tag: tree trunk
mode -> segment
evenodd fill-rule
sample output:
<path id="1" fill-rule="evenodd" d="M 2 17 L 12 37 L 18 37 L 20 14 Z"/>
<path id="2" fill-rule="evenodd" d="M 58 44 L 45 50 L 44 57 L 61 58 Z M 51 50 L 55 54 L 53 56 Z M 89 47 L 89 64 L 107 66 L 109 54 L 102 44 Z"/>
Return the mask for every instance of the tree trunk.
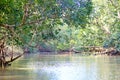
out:
<path id="1" fill-rule="evenodd" d="M 6 57 L 5 46 L 5 40 L 4 39 L 0 41 L 0 67 L 4 68 L 5 66 L 6 60 L 5 55 Z"/>
<path id="2" fill-rule="evenodd" d="M 0 58 L 0 67 L 2 67 L 2 60 Z"/>
<path id="3" fill-rule="evenodd" d="M 0 67 L 3 68 L 5 67 L 5 61 L 3 61 L 2 57 L 0 60 Z"/>

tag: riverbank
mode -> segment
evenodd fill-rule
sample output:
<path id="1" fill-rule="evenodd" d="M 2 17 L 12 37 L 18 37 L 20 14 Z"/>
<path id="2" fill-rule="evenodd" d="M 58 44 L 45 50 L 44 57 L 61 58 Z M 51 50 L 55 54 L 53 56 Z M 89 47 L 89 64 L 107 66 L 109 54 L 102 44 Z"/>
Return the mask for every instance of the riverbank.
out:
<path id="1" fill-rule="evenodd" d="M 70 48 L 63 50 L 65 49 L 61 50 L 53 50 L 49 48 L 43 48 L 42 46 L 40 47 L 39 47 L 37 52 L 48 52 L 50 55 L 50 53 L 55 52 L 55 54 L 67 54 L 71 53 L 76 54 L 81 54 L 85 55 L 83 54 L 90 55 L 102 55 L 115 56 L 116 54 L 116 56 L 120 55 L 120 51 L 119 51 L 112 47 L 106 48 L 98 46 L 83 46 L 78 48 L 74 47 Z M 27 52 L 29 52 L 28 50 Z"/>
<path id="2" fill-rule="evenodd" d="M 29 54 L 39 53 L 43 55 L 57 55 L 55 54 L 61 55 L 66 54 L 67 55 L 74 54 L 87 55 L 95 55 L 93 56 L 101 55 L 114 56 L 119 56 L 120 54 L 120 52 L 114 49 L 113 49 L 109 48 L 111 49 L 98 50 L 88 51 L 90 50 L 86 51 L 81 51 L 73 50 L 69 51 L 71 50 L 66 50 L 52 51 L 44 51 L 46 50 L 42 51 L 44 50 L 40 51 L 30 52 L 29 51 L 24 53 Z"/>

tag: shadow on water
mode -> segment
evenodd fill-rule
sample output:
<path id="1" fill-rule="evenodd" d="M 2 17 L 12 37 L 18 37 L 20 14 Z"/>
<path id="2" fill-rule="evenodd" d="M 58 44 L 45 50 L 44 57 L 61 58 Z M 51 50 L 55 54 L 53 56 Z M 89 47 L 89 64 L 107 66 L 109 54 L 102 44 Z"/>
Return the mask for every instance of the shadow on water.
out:
<path id="1" fill-rule="evenodd" d="M 33 54 L 29 54 L 31 55 L 26 55 L 13 63 L 11 67 L 9 67 L 5 70 L 0 70 L 0 80 L 36 80 L 119 80 L 120 70 L 119 68 L 120 64 L 120 57 L 118 56 L 119 57 L 111 56 L 113 57 L 107 56 L 80 56 L 79 54 L 69 55 L 64 54 L 62 55 L 49 55 Z"/>

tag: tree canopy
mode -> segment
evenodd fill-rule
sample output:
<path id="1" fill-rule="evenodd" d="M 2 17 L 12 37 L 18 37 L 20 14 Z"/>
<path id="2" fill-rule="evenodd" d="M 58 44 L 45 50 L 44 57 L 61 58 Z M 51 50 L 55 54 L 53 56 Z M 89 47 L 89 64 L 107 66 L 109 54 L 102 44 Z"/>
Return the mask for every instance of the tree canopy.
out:
<path id="1" fill-rule="evenodd" d="M 119 0 L 116 1 L 112 0 L 101 0 L 103 1 L 95 0 L 19 0 L 21 1 L 15 0 L 1 0 L 0 5 L 0 40 L 5 39 L 5 41 L 8 45 L 12 44 L 17 45 L 19 45 L 23 47 L 29 46 L 30 47 L 42 44 L 46 45 L 50 45 L 54 48 L 61 49 L 69 48 L 74 46 L 78 47 L 79 46 L 96 46 L 113 47 L 117 48 L 119 51 L 119 30 L 120 32 L 119 26 L 120 20 L 119 22 L 120 17 L 119 6 Z"/>
<path id="2" fill-rule="evenodd" d="M 92 2 L 89 0 L 84 0 L 86 1 L 80 0 L 82 1 L 76 0 L 50 0 L 52 1 L 46 0 L 19 0 L 21 1 L 15 0 L 2 0 L 0 3 L 0 22 L 1 38 L 3 37 L 3 33 L 5 33 L 4 36 L 6 36 L 8 42 L 6 43 L 14 42 L 14 44 L 31 44 L 31 42 L 36 42 L 35 38 L 36 39 L 38 40 L 37 42 L 42 39 L 52 39 L 56 38 L 56 36 L 61 30 L 61 28 L 57 27 L 58 25 L 62 26 L 62 25 L 66 24 L 69 26 L 68 28 L 72 26 L 81 27 L 83 27 L 84 28 L 88 22 L 88 19 L 90 14 L 92 10 Z"/>

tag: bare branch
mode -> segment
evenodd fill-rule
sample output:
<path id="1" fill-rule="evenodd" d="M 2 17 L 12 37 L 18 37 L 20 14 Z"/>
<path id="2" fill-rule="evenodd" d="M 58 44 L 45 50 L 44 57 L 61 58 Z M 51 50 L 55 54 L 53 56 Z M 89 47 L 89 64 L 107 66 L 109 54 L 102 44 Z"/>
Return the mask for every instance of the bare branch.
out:
<path id="1" fill-rule="evenodd" d="M 24 8 L 24 12 L 21 24 L 20 25 L 21 27 L 24 23 L 25 25 L 26 19 L 28 17 L 29 5 L 30 4 L 25 4 L 23 8 Z"/>
<path id="2" fill-rule="evenodd" d="M 45 19 L 38 19 L 40 20 L 33 21 L 26 23 L 25 24 L 25 25 L 30 24 L 40 23 Z"/>
<path id="3" fill-rule="evenodd" d="M 11 25 L 5 24 L 0 24 L 0 27 L 3 27 L 9 29 L 15 27 L 15 25 Z"/>
<path id="4" fill-rule="evenodd" d="M 120 11 L 118 11 L 117 13 L 118 15 L 119 20 L 120 18 Z"/>
<path id="5" fill-rule="evenodd" d="M 117 7 L 112 0 L 109 0 L 113 7 L 114 6 L 116 9 Z"/>

